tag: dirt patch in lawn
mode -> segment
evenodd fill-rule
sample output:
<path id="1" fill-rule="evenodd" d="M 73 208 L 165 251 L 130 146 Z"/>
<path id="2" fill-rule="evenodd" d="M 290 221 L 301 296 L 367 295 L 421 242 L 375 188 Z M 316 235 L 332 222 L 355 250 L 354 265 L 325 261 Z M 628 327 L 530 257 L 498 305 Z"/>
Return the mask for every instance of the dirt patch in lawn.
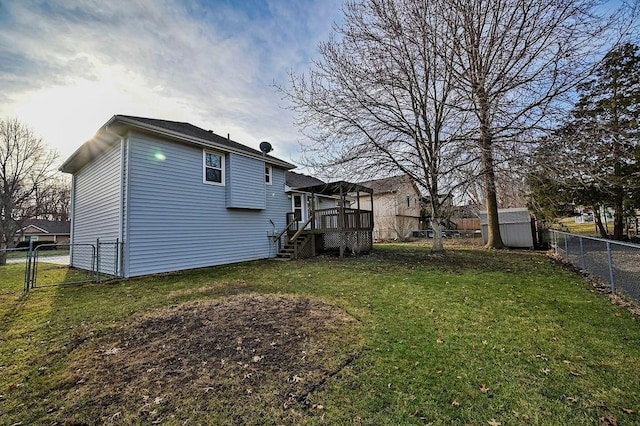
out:
<path id="1" fill-rule="evenodd" d="M 70 388 L 63 409 L 53 415 L 54 419 L 66 424 L 127 423 L 174 423 L 193 422 L 239 424 L 290 423 L 311 416 L 322 416 L 324 408 L 316 393 L 324 384 L 352 362 L 361 344 L 357 322 L 340 308 L 309 298 L 279 296 L 245 295 L 220 300 L 184 304 L 130 320 L 114 333 L 87 344 L 75 351 L 67 382 Z"/>

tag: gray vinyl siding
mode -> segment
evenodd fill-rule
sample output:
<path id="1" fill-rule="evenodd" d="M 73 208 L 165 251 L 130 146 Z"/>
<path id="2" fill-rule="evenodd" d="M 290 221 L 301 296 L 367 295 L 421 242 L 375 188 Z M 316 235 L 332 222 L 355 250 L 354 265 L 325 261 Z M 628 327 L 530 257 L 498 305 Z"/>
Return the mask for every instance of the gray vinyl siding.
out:
<path id="1" fill-rule="evenodd" d="M 130 135 L 129 142 L 127 212 L 126 276 L 135 276 L 273 257 L 277 253 L 269 235 L 274 231 L 269 219 L 276 223 L 276 231 L 283 230 L 290 202 L 284 191 L 285 180 L 284 169 L 273 168 L 273 183 L 265 190 L 263 161 L 225 153 L 226 175 L 225 186 L 212 185 L 203 182 L 202 148 L 138 135 Z M 236 185 L 239 192 L 244 184 L 249 190 L 246 197 L 260 196 L 262 200 L 242 202 L 244 206 L 263 204 L 262 209 L 227 208 L 227 191 Z M 157 159 L 156 153 L 162 153 L 163 161 Z"/>
<path id="2" fill-rule="evenodd" d="M 77 244 L 95 244 L 97 239 L 104 241 L 114 241 L 120 237 L 121 177 L 121 146 L 118 142 L 112 149 L 74 174 L 73 191 L 73 198 L 72 247 L 71 260 L 72 266 L 84 269 L 92 269 L 92 248 Z"/>
<path id="3" fill-rule="evenodd" d="M 259 209 L 264 209 L 266 205 L 265 163 L 251 158 L 246 157 L 236 154 L 227 154 L 226 187 L 227 207 L 232 208 Z"/>

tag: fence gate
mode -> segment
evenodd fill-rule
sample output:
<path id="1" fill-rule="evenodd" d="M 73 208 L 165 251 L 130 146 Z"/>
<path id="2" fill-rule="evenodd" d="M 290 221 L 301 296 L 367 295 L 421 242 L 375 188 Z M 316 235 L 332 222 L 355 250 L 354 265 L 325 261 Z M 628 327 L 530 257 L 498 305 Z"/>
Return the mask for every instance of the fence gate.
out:
<path id="1" fill-rule="evenodd" d="M 99 282 L 122 277 L 122 257 L 123 243 L 117 240 L 113 241 L 101 241 L 97 239 L 95 243 L 53 244 L 42 244 L 35 247 L 31 246 L 27 254 L 25 272 L 24 290 L 28 291 L 33 288 L 65 284 L 73 284 L 91 282 Z"/>

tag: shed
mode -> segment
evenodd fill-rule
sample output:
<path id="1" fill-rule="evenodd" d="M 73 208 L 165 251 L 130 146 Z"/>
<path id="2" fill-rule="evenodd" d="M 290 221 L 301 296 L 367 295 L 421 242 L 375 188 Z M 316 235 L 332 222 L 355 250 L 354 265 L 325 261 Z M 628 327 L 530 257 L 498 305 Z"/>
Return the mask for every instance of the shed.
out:
<path id="1" fill-rule="evenodd" d="M 534 239 L 532 229 L 532 216 L 527 208 L 509 208 L 507 209 L 498 209 L 498 218 L 502 240 L 505 246 L 515 248 L 534 248 Z M 479 213 L 483 242 L 486 243 L 488 239 L 487 211 L 480 211 Z"/>

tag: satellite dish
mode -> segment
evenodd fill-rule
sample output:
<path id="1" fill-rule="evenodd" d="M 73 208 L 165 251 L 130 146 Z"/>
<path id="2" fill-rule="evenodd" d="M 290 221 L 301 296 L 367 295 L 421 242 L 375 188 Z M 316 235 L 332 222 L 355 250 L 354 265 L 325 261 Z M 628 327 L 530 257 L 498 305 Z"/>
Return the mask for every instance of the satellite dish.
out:
<path id="1" fill-rule="evenodd" d="M 259 147 L 261 151 L 265 154 L 267 154 L 273 150 L 272 146 L 269 142 L 265 141 L 264 141 L 260 143 Z"/>

